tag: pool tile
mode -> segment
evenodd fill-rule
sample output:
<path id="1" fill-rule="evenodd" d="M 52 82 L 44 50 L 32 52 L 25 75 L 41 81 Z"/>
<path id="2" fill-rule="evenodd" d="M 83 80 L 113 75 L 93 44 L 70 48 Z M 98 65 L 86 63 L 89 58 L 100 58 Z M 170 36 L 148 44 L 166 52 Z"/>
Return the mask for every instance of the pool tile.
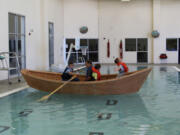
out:
<path id="1" fill-rule="evenodd" d="M 109 120 L 111 118 L 112 114 L 113 113 L 106 113 L 108 114 L 103 113 L 99 113 L 101 114 L 98 114 L 97 118 L 99 119 L 97 120 Z"/>
<path id="2" fill-rule="evenodd" d="M 107 105 L 115 105 L 119 102 L 116 100 L 107 100 L 106 106 Z"/>
<path id="3" fill-rule="evenodd" d="M 26 109 L 24 110 L 19 113 L 19 117 L 26 117 L 31 113 L 34 111 L 30 109 Z"/>

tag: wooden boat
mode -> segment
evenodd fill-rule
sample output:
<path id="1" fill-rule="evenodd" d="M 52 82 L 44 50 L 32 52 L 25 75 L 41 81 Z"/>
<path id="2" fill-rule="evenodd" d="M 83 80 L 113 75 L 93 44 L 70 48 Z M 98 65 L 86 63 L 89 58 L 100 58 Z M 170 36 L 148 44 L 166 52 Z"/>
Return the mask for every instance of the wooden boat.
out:
<path id="1" fill-rule="evenodd" d="M 141 87 L 146 79 L 148 75 L 151 71 L 153 69 L 149 68 L 146 68 L 148 69 L 143 69 L 138 71 L 126 73 L 126 74 L 120 77 L 119 78 L 117 74 L 106 75 L 102 75 L 102 80 L 100 81 L 84 81 L 86 76 L 82 75 L 77 75 L 80 80 L 79 82 L 71 82 L 69 83 L 56 93 L 71 94 L 77 94 L 98 95 L 114 95 L 132 93 L 138 92 Z M 61 73 L 47 72 L 28 70 L 22 70 L 21 72 L 22 74 L 29 86 L 38 90 L 49 92 L 51 92 L 64 83 L 61 79 Z"/>

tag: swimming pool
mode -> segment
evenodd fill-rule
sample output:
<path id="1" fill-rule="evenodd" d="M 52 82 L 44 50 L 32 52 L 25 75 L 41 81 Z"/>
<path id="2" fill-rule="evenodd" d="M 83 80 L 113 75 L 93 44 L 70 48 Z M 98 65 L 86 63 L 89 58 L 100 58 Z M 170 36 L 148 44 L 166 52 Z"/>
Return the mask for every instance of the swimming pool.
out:
<path id="1" fill-rule="evenodd" d="M 36 100 L 48 93 L 40 92 L 31 88 L 29 88 L 21 92 L 0 99 L 0 135 L 171 135 L 180 135 L 180 109 L 179 105 L 180 101 L 180 74 L 171 67 L 154 66 L 152 71 L 143 86 L 138 93 L 126 95 L 95 96 L 79 95 L 55 95 L 47 102 L 40 103 Z M 109 73 L 113 72 L 112 66 L 106 66 L 101 69 L 103 73 L 109 72 Z M 136 70 L 144 67 L 131 66 L 129 70 Z"/>

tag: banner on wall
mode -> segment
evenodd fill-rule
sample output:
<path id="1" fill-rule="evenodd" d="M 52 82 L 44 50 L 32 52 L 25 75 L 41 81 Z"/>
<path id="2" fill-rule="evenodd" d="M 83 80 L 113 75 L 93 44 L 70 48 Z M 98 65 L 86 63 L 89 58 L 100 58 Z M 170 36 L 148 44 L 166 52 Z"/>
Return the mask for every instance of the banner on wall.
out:
<path id="1" fill-rule="evenodd" d="M 120 58 L 123 59 L 123 48 L 122 41 L 121 39 L 119 47 L 120 53 Z"/>

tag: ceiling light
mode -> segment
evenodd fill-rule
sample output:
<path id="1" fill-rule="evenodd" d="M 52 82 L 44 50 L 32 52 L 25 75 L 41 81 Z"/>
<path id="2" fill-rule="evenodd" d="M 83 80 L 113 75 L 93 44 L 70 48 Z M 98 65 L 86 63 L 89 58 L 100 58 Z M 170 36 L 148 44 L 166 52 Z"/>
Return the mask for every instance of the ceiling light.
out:
<path id="1" fill-rule="evenodd" d="M 129 2 L 131 0 L 120 0 L 123 2 Z"/>

